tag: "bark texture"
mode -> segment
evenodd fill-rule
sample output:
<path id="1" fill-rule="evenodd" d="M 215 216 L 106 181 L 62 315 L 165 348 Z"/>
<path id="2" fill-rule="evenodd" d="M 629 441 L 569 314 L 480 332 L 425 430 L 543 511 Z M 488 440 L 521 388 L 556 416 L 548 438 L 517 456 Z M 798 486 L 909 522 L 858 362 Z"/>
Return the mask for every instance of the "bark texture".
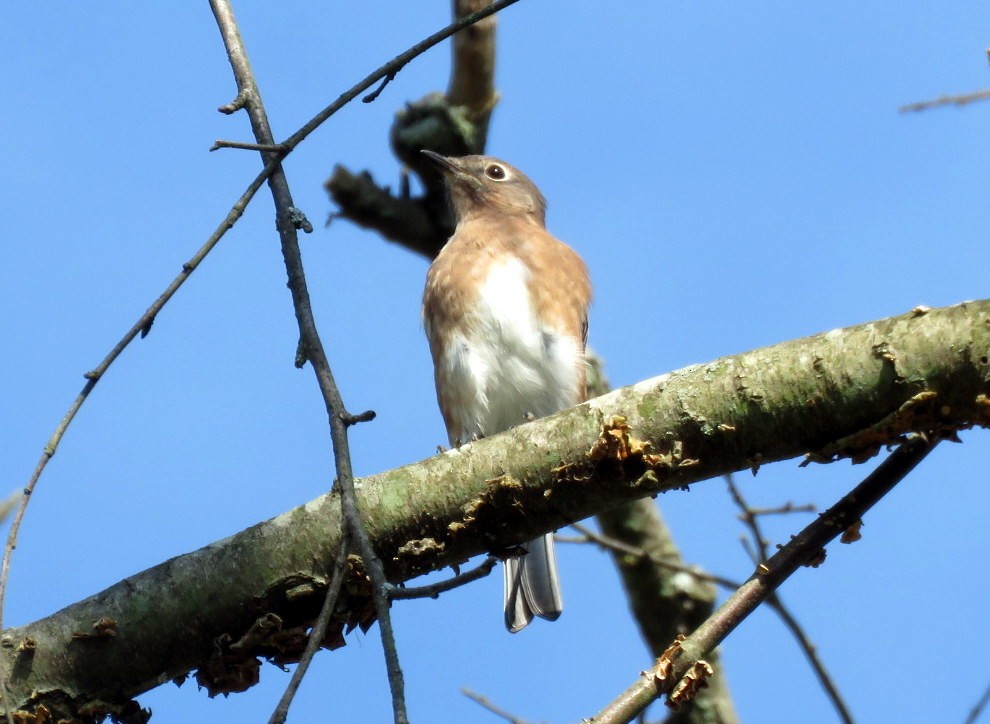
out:
<path id="1" fill-rule="evenodd" d="M 864 459 L 906 431 L 924 431 L 951 438 L 959 429 L 990 423 L 990 300 L 933 310 L 915 310 L 905 315 L 822 334 L 694 366 L 623 388 L 558 414 L 414 464 L 358 480 L 359 501 L 368 530 L 392 581 L 403 581 L 483 552 L 508 547 L 622 503 L 727 473 L 805 454 L 815 460 Z M 0 659 L 9 671 L 13 706 L 33 710 L 41 703 L 56 713 L 108 710 L 126 714 L 132 696 L 192 670 L 211 691 L 238 691 L 254 683 L 258 654 L 290 661 L 301 648 L 307 622 L 315 615 L 340 536 L 339 498 L 331 493 L 231 537 L 128 578 L 102 592 L 32 624 L 3 632 Z M 356 561 L 328 646 L 340 645 L 343 625 L 371 625 L 366 581 Z"/>

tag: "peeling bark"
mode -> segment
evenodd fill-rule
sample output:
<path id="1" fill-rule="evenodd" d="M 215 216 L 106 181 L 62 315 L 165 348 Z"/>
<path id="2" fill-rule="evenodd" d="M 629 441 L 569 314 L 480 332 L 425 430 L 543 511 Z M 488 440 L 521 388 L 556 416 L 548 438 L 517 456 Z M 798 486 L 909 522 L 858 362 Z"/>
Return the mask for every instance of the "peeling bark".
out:
<path id="1" fill-rule="evenodd" d="M 367 527 L 392 581 L 403 581 L 427 571 L 440 569 L 485 551 L 502 549 L 625 502 L 727 473 L 808 453 L 808 460 L 862 459 L 910 430 L 952 437 L 959 429 L 990 425 L 990 300 L 909 314 L 785 343 L 691 367 L 625 387 L 558 414 L 423 461 L 358 480 L 359 501 Z M 79 716 L 83 706 L 127 707 L 134 695 L 195 669 L 219 687 L 248 687 L 254 655 L 277 656 L 290 661 L 319 605 L 340 536 L 339 497 L 332 493 L 200 550 L 162 563 L 35 623 L 3 632 L 0 655 L 9 672 L 12 705 L 34 711 L 42 704 L 58 714 Z M 355 560 L 329 646 L 341 645 L 343 627 L 371 624 L 366 578 Z"/>

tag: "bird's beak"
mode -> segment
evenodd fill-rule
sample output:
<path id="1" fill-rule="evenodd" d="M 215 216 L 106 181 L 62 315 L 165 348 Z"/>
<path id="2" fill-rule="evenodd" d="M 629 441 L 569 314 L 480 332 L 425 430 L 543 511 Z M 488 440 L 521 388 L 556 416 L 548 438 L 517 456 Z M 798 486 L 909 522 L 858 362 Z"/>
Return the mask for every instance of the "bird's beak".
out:
<path id="1" fill-rule="evenodd" d="M 442 173 L 455 175 L 461 170 L 459 165 L 455 159 L 450 158 L 429 150 L 424 149 L 420 152 L 428 157 L 438 168 Z"/>

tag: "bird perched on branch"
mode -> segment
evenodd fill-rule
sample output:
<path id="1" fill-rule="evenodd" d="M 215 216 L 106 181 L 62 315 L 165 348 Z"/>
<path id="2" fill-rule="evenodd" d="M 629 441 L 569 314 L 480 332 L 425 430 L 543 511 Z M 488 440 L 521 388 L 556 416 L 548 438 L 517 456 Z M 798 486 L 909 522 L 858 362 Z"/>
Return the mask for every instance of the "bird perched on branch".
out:
<path id="1" fill-rule="evenodd" d="M 458 446 L 578 404 L 585 396 L 585 348 L 591 288 L 586 266 L 576 252 L 550 234 L 545 227 L 546 200 L 532 181 L 513 166 L 492 157 L 474 155 L 454 158 L 424 151 L 443 174 L 456 223 L 455 231 L 429 268 L 423 300 L 423 317 L 434 363 L 437 395 L 451 445 Z M 562 603 L 551 533 L 524 545 L 524 555 L 505 560 L 504 622 L 511 633 L 522 629 L 536 616 L 553 621 L 562 613 Z"/>

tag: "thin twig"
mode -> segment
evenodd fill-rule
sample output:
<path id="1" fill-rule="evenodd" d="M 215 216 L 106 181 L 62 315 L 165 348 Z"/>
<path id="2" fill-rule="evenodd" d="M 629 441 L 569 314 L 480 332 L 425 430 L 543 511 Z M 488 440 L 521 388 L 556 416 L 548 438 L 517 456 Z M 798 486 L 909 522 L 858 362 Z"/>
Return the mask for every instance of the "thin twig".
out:
<path id="1" fill-rule="evenodd" d="M 457 33 L 451 39 L 451 68 L 448 89 L 444 97 L 434 92 L 407 105 L 396 114 L 390 132 L 392 150 L 403 167 L 398 194 L 393 195 L 390 188 L 377 184 L 369 173 L 353 173 L 339 163 L 323 186 L 341 211 L 336 215 L 376 232 L 386 239 L 432 259 L 453 231 L 446 205 L 442 182 L 435 170 L 419 153 L 425 145 L 449 155 L 477 154 L 484 153 L 492 111 L 499 98 L 494 86 L 496 18 L 490 15 L 473 25 L 471 32 Z M 474 17 L 477 11 L 486 9 L 491 0 L 453 0 L 453 13 L 457 20 Z M 409 192 L 408 173 L 418 174 L 423 187 L 423 194 L 413 199 Z M 368 102 L 375 99 L 392 78 L 387 76 L 377 89 L 361 100 Z"/>
<path id="2" fill-rule="evenodd" d="M 854 720 L 848 707 L 837 686 L 818 655 L 816 646 L 809 638 L 801 625 L 781 600 L 777 591 L 768 598 L 766 603 L 775 611 L 798 642 L 822 687 L 831 701 L 840 719 L 846 724 L 853 724 Z"/>
<path id="3" fill-rule="evenodd" d="M 530 724 L 527 720 L 517 717 L 493 704 L 488 698 L 469 689 L 462 687 L 460 692 L 467 697 L 492 713 L 506 720 L 511 724 Z"/>
<path id="4" fill-rule="evenodd" d="M 654 564 L 673 571 L 691 575 L 700 580 L 710 582 L 731 590 L 739 589 L 742 584 L 731 579 L 702 571 L 694 567 L 673 563 L 650 555 L 645 551 L 596 532 L 579 523 L 574 523 L 571 527 L 581 532 L 583 536 L 571 538 L 555 536 L 556 541 L 566 543 L 593 543 L 604 549 L 639 558 L 649 558 Z M 797 640 L 821 684 L 830 698 L 843 721 L 849 723 L 853 721 L 845 703 L 819 657 L 816 648 L 803 630 L 799 623 L 775 593 L 765 601 L 778 615 Z"/>
<path id="5" fill-rule="evenodd" d="M 90 394 L 109 368 L 131 342 L 139 335 L 143 338 L 151 327 L 158 313 L 198 267 L 229 229 L 240 219 L 249 203 L 271 173 L 279 164 L 278 159 L 271 159 L 231 208 L 213 233 L 193 256 L 182 265 L 182 270 L 105 357 L 98 366 L 83 376 L 87 381 L 81 391 L 73 402 L 49 439 L 30 478 L 24 488 L 18 509 L 9 532 L 0 570 L 0 630 L 2 630 L 2 620 L 11 559 L 20 527 L 31 495 L 48 463 L 55 453 L 67 429 Z"/>
<path id="6" fill-rule="evenodd" d="M 70 407 L 50 438 L 31 477 L 25 486 L 25 491 L 11 529 L 0 570 L 0 630 L 2 630 L 2 616 L 10 559 L 27 503 L 27 499 L 79 409 L 101 377 L 134 338 L 150 327 L 159 312 L 224 235 L 242 215 L 255 194 L 279 165 L 282 159 L 333 115 L 378 81 L 390 74 L 397 72 L 415 58 L 460 30 L 513 4 L 519 0 L 499 0 L 490 6 L 462 18 L 413 46 L 367 76 L 318 113 L 281 144 L 273 144 L 282 149 L 268 158 L 265 166 L 231 208 L 226 217 L 198 251 L 182 267 L 182 271 L 148 309 L 95 369 L 85 374 L 87 383 Z"/>
<path id="7" fill-rule="evenodd" d="M 965 721 L 965 724 L 974 724 L 978 720 L 988 703 L 990 703 L 990 685 L 988 685 L 980 699 L 969 713 Z"/>
<path id="8" fill-rule="evenodd" d="M 350 547 L 348 532 L 344 530 L 341 537 L 337 555 L 325 598 L 320 612 L 311 630 L 307 645 L 276 708 L 269 720 L 269 724 L 285 724 L 289 708 L 316 652 L 323 643 L 347 569 L 346 562 Z"/>
<path id="9" fill-rule="evenodd" d="M 390 598 L 394 600 L 422 598 L 437 598 L 440 594 L 474 581 L 485 577 L 490 574 L 498 562 L 497 557 L 489 556 L 486 560 L 473 569 L 444 580 L 435 583 L 417 587 L 392 587 L 389 593 Z"/>
<path id="10" fill-rule="evenodd" d="M 720 643 L 779 586 L 798 569 L 816 557 L 823 547 L 856 521 L 914 468 L 933 448 L 935 443 L 922 435 L 913 435 L 892 453 L 862 483 L 809 525 L 761 566 L 753 576 L 688 637 L 674 644 L 649 671 L 643 672 L 637 681 L 594 717 L 595 724 L 617 724 L 631 720 L 665 692 L 670 697 L 689 671 L 703 681 L 707 672 L 702 658 Z M 686 699 L 693 689 L 687 688 Z"/>
<path id="11" fill-rule="evenodd" d="M 270 153 L 283 153 L 287 150 L 282 144 L 264 144 L 236 141 L 231 141 L 219 139 L 214 142 L 214 145 L 210 147 L 209 151 L 215 151 L 224 148 L 258 151 Z"/>
<path id="12" fill-rule="evenodd" d="M 790 501 L 782 505 L 760 508 L 749 508 L 750 513 L 754 516 L 762 516 L 779 515 L 795 513 L 815 513 L 817 509 L 815 505 L 811 503 L 799 505 L 797 505 Z"/>
<path id="13" fill-rule="evenodd" d="M 370 103 L 377 99 L 384 90 L 387 85 L 394 79 L 395 75 L 394 73 L 390 73 L 383 78 L 379 86 L 372 92 L 368 94 L 361 99 L 363 103 Z"/>
<path id="14" fill-rule="evenodd" d="M 990 99 L 990 89 L 987 89 L 964 94 L 952 95 L 944 95 L 935 99 L 907 104 L 898 109 L 900 113 L 918 112 L 940 107 L 951 105 L 962 107 L 971 103 L 978 101 Z"/>
<path id="15" fill-rule="evenodd" d="M 774 609 L 795 638 L 806 657 L 820 684 L 832 703 L 841 720 L 846 724 L 853 724 L 854 719 L 836 684 L 818 655 L 817 649 L 797 619 L 785 605 L 777 592 L 775 591 L 768 596 L 766 603 Z M 768 544 L 763 535 L 758 519 L 758 512 L 750 506 L 731 475 L 724 476 L 731 495 L 740 512 L 740 519 L 749 527 L 753 545 L 759 549 L 758 559 L 753 562 L 757 565 L 765 564 L 768 557 Z"/>
<path id="16" fill-rule="evenodd" d="M 396 724 L 407 723 L 404 693 L 404 682 L 392 631 L 388 595 L 391 587 L 385 578 L 383 567 L 362 524 L 356 501 L 347 438 L 347 427 L 364 418 L 346 412 L 328 362 L 314 320 L 291 212 L 294 207 L 283 172 L 279 166 L 272 174 L 270 183 L 275 201 L 282 247 L 300 333 L 300 344 L 316 375 L 329 417 L 336 469 L 341 492 L 342 514 L 372 581 L 374 602 L 383 644 Z M 478 12 L 462 18 L 398 56 L 328 106 L 279 146 L 285 150 L 275 153 L 262 153 L 266 160 L 279 160 L 339 109 L 378 80 L 392 78 L 412 59 L 458 30 L 519 0 L 501 0 Z M 271 146 L 274 141 L 229 4 L 226 0 L 211 0 L 238 84 L 238 97 L 248 111 L 257 142 Z"/>
<path id="17" fill-rule="evenodd" d="M 725 478 L 728 489 L 733 500 L 740 512 L 739 518 L 749 528 L 752 543 L 756 547 L 758 557 L 754 564 L 764 563 L 768 557 L 768 542 L 763 535 L 759 521 L 735 484 L 733 474 L 728 474 Z"/>
<path id="18" fill-rule="evenodd" d="M 739 588 L 742 584 L 737 581 L 703 571 L 695 567 L 675 563 L 650 554 L 646 551 L 629 545 L 623 542 L 596 532 L 580 523 L 575 523 L 570 526 L 582 533 L 583 539 L 571 539 L 557 535 L 554 540 L 565 543 L 593 543 L 604 549 L 639 558 L 647 558 L 654 564 L 673 572 L 686 573 L 700 580 L 716 584 L 731 590 Z"/>
<path id="19" fill-rule="evenodd" d="M 361 413 L 350 415 L 345 415 L 343 418 L 344 423 L 348 426 L 352 426 L 360 423 L 373 421 L 376 417 L 376 412 L 372 410 L 368 410 Z"/>
<path id="20" fill-rule="evenodd" d="M 280 144 L 286 147 L 289 152 L 334 114 L 376 83 L 399 72 L 410 61 L 457 32 L 519 1 L 517 0 L 498 0 L 490 5 L 474 13 L 464 16 L 410 48 L 379 68 L 353 87 L 341 95 L 332 103 L 319 112 L 297 131 Z"/>

